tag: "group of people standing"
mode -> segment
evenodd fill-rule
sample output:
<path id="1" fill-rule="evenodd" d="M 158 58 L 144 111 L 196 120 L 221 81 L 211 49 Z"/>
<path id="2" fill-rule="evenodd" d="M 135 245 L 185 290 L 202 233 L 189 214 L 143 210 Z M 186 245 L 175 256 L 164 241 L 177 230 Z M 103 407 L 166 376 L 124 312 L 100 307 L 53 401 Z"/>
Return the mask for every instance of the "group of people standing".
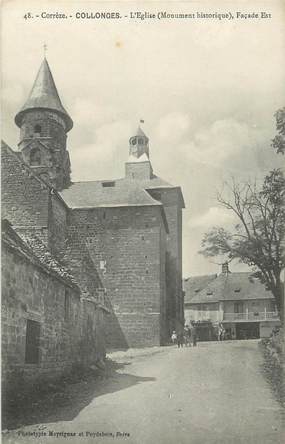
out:
<path id="1" fill-rule="evenodd" d="M 171 336 L 171 340 L 173 344 L 177 344 L 178 348 L 183 347 L 184 345 L 189 347 L 198 345 L 197 344 L 197 329 L 194 323 L 191 323 L 189 327 L 187 324 L 184 328 L 180 328 L 177 332 L 175 330 L 173 331 Z"/>

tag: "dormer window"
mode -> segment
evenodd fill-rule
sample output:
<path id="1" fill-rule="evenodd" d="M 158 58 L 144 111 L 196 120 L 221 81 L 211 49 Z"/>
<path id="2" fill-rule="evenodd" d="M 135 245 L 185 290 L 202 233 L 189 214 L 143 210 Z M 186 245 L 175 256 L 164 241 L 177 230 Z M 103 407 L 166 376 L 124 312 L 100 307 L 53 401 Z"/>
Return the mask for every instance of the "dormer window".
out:
<path id="1" fill-rule="evenodd" d="M 41 165 L 41 153 L 39 148 L 33 148 L 30 153 L 30 165 L 33 166 L 37 166 Z"/>
<path id="2" fill-rule="evenodd" d="M 102 182 L 102 186 L 105 187 L 115 187 L 115 181 L 105 181 L 107 182 Z"/>

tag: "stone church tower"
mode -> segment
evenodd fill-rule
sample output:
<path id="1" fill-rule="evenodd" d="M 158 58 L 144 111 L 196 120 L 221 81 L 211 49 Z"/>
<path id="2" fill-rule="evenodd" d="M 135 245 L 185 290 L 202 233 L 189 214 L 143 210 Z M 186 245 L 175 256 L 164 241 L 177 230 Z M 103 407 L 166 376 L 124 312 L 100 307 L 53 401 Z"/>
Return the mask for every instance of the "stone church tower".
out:
<path id="1" fill-rule="evenodd" d="M 125 165 L 125 176 L 117 179 L 71 182 L 69 154 L 66 148 L 67 133 L 73 126 L 72 120 L 61 103 L 47 60 L 44 58 L 27 101 L 15 117 L 15 121 L 20 130 L 19 153 L 8 152 L 5 202 L 7 209 L 6 216 L 11 223 L 28 229 L 36 227 L 37 234 L 54 256 L 71 262 L 72 271 L 79 282 L 91 282 L 88 292 L 95 297 L 100 289 L 108 299 L 110 307 L 105 329 L 107 345 L 113 348 L 166 344 L 172 331 L 183 326 L 182 257 L 182 211 L 185 205 L 181 188 L 166 181 L 155 174 L 150 159 L 149 139 L 140 126 L 129 140 L 129 155 Z M 19 180 L 19 171 L 10 164 L 22 164 L 17 167 L 28 171 L 25 177 Z M 44 179 L 43 190 L 38 190 L 36 175 Z"/>
<path id="2" fill-rule="evenodd" d="M 67 132 L 72 128 L 73 124 L 72 120 L 64 108 L 59 97 L 55 83 L 46 58 L 44 58 L 27 101 L 15 117 L 15 121 L 20 130 L 20 138 L 19 147 L 21 151 L 23 159 L 37 174 L 58 190 L 61 190 L 70 184 L 70 165 L 69 154 L 66 148 L 66 144 Z"/>

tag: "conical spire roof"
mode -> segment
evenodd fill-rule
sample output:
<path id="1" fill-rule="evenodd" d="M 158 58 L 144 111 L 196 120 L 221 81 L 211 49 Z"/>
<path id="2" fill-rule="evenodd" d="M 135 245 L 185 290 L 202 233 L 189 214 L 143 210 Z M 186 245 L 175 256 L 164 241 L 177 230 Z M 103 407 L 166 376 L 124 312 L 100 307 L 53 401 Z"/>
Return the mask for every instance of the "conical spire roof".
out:
<path id="1" fill-rule="evenodd" d="M 143 131 L 140 126 L 138 126 L 136 134 L 136 136 L 142 136 L 146 138 L 147 138 L 147 137 Z"/>
<path id="2" fill-rule="evenodd" d="M 63 106 L 59 97 L 55 83 L 49 66 L 45 57 L 39 70 L 31 91 L 29 96 L 26 102 L 22 108 L 19 112 L 15 117 L 16 123 L 20 128 L 23 114 L 27 111 L 34 109 L 47 109 L 58 112 L 66 122 L 67 132 L 71 129 L 73 125 L 73 121 L 72 120 Z"/>

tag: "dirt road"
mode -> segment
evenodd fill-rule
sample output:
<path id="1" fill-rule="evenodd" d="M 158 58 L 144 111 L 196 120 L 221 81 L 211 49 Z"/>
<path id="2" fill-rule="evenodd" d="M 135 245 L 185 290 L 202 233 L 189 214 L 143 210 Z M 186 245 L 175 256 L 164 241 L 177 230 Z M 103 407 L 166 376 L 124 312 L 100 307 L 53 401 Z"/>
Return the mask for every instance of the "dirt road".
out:
<path id="1" fill-rule="evenodd" d="M 54 418 L 53 422 L 31 425 L 5 434 L 3 443 L 72 443 L 107 444 L 117 442 L 132 444 L 264 444 L 285 442 L 285 435 L 282 431 L 282 408 L 275 398 L 261 371 L 262 357 L 256 341 L 238 341 L 232 342 L 198 344 L 198 348 L 182 348 L 167 347 L 154 354 L 150 351 L 144 356 L 136 356 L 131 359 L 123 353 L 115 355 L 119 368 L 107 379 L 99 381 L 86 401 L 78 405 L 64 406 L 60 418 Z M 56 433 L 65 433 L 70 435 L 57 437 Z M 29 436 L 33 432 L 39 434 Z M 50 436 L 39 436 L 45 434 Z"/>

